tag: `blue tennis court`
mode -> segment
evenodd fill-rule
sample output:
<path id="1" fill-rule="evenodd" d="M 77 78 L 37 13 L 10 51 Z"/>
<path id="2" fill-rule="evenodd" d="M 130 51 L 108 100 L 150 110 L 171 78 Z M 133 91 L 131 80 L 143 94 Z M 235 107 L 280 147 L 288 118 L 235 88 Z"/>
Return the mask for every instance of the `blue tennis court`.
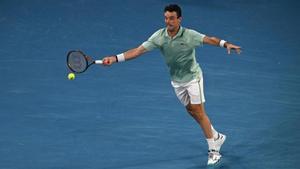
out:
<path id="1" fill-rule="evenodd" d="M 222 38 L 242 46 L 243 50 L 241 55 L 227 55 L 225 49 L 208 46 L 197 48 L 197 58 L 203 70 L 207 112 L 216 129 L 227 135 L 227 140 L 223 148 L 223 161 L 218 168 L 227 169 L 272 169 L 299 168 L 297 161 L 300 156 L 300 113 L 300 68 L 299 32 L 300 28 L 299 12 L 300 2 L 293 0 L 283 1 L 253 0 L 249 1 L 235 0 L 220 1 L 166 0 L 128 0 L 124 1 L 118 0 L 44 0 L 0 0 L 0 169 L 198 169 L 207 168 L 207 144 L 200 128 L 188 114 L 178 100 L 173 90 L 165 61 L 158 50 L 148 53 L 132 61 L 116 64 L 111 67 L 93 66 L 83 74 L 77 76 L 74 81 L 67 80 L 66 53 L 72 49 L 81 49 L 87 54 L 100 59 L 107 55 L 117 54 L 141 44 L 158 29 L 164 26 L 163 7 L 170 3 L 178 3 L 183 9 L 183 26 L 194 29 L 205 34 Z"/>

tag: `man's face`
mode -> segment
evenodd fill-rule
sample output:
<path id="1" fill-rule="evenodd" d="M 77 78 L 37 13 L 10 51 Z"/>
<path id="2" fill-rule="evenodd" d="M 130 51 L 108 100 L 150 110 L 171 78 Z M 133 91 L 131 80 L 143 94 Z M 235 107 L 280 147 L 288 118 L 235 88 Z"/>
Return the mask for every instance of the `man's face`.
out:
<path id="1" fill-rule="evenodd" d="M 171 12 L 167 11 L 163 14 L 165 15 L 165 20 L 166 26 L 168 31 L 172 32 L 177 30 L 179 28 L 181 21 L 181 17 L 179 17 L 178 19 L 177 14 L 175 11 Z"/>

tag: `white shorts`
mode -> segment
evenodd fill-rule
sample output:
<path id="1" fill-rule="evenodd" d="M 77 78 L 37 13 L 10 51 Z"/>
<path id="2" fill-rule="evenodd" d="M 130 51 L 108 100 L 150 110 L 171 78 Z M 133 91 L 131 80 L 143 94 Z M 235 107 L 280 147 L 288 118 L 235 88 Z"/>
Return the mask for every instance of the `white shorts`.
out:
<path id="1" fill-rule="evenodd" d="M 173 87 L 178 98 L 183 105 L 186 106 L 190 103 L 193 104 L 201 104 L 205 102 L 204 92 L 203 87 L 203 79 L 201 75 L 200 78 L 201 79 L 195 79 L 189 82 L 185 83 L 180 83 L 172 81 L 171 83 Z"/>

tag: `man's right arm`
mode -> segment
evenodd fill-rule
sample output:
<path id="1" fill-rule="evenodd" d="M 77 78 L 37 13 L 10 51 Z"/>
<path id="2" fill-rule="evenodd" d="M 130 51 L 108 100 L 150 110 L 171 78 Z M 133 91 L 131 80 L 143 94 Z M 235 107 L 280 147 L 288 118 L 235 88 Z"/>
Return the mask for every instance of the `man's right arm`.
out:
<path id="1" fill-rule="evenodd" d="M 140 45 L 139 47 L 131 49 L 119 55 L 123 55 L 122 58 L 123 56 L 125 61 L 130 60 L 135 58 L 141 55 L 146 52 L 148 51 L 142 46 L 144 45 Z M 118 62 L 117 57 L 117 56 L 113 55 L 115 56 L 109 56 L 105 57 L 101 60 L 103 60 L 103 65 L 108 66 L 112 65 L 114 63 Z"/>
<path id="2" fill-rule="evenodd" d="M 158 48 L 159 46 L 158 40 L 162 33 L 162 29 L 161 29 L 152 34 L 150 38 L 139 46 L 139 47 L 131 49 L 127 51 L 116 56 L 108 56 L 104 58 L 103 59 L 103 65 L 108 66 L 109 66 L 114 63 L 133 59 L 139 56 L 148 51 L 152 51 L 154 49 Z"/>

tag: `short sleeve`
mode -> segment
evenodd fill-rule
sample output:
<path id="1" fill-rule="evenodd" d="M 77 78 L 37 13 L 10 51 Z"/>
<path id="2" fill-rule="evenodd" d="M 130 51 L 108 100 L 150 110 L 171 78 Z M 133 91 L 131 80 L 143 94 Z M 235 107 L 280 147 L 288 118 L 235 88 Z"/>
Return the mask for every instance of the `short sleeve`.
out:
<path id="1" fill-rule="evenodd" d="M 151 36 L 148 40 L 142 43 L 142 46 L 148 51 L 152 51 L 154 49 L 158 48 L 159 46 L 158 40 L 161 32 L 161 30 L 156 31 L 154 34 L 151 35 Z"/>
<path id="2" fill-rule="evenodd" d="M 196 46 L 202 46 L 203 44 L 204 37 L 207 35 L 198 32 L 194 30 L 189 30 L 189 33 L 192 40 L 193 45 Z"/>

